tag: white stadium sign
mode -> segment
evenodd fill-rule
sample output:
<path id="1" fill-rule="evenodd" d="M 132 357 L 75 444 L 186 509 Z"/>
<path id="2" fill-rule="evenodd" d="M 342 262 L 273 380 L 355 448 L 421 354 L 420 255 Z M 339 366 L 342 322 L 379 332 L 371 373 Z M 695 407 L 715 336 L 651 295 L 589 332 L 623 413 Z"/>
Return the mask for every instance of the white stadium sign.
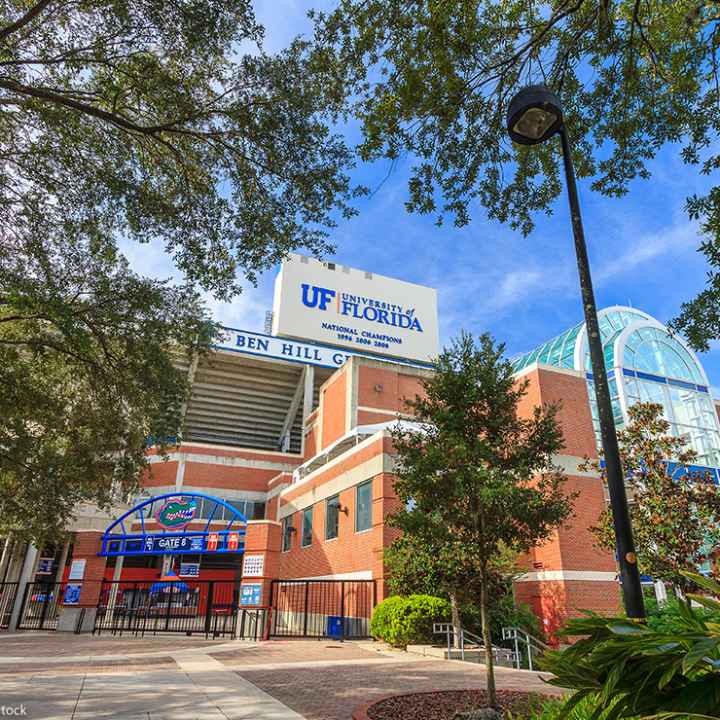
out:
<path id="1" fill-rule="evenodd" d="M 298 255 L 292 253 L 283 264 L 275 282 L 272 336 L 315 341 L 345 348 L 353 354 L 373 354 L 425 362 L 431 361 L 438 353 L 439 344 L 436 289 L 430 288 Z"/>

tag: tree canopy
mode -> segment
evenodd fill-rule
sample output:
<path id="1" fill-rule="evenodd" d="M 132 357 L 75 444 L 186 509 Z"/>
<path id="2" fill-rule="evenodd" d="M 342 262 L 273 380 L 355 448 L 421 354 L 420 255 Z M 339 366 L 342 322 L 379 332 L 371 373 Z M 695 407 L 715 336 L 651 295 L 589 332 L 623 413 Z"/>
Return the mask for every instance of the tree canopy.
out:
<path id="1" fill-rule="evenodd" d="M 697 573 L 703 564 L 720 546 L 720 492 L 712 480 L 704 477 L 695 477 L 686 469 L 696 461 L 696 453 L 688 447 L 686 438 L 669 434 L 671 424 L 663 418 L 661 405 L 650 403 L 637 403 L 629 408 L 629 423 L 617 433 L 625 478 L 631 499 L 630 514 L 640 570 L 657 580 L 663 580 L 687 589 L 689 572 Z M 603 512 L 596 527 L 591 528 L 600 546 L 606 550 L 615 551 L 615 539 L 611 512 L 608 507 Z M 602 471 L 600 464 L 595 462 L 595 468 Z M 669 458 L 674 464 L 668 465 Z"/>
<path id="2" fill-rule="evenodd" d="M 352 110 L 363 126 L 362 157 L 395 159 L 407 153 L 414 160 L 407 209 L 464 225 L 470 221 L 474 202 L 484 205 L 489 216 L 529 234 L 537 211 L 549 212 L 561 189 L 557 141 L 529 148 L 512 145 L 504 128 L 508 102 L 522 85 L 544 82 L 560 95 L 569 132 L 573 140 L 577 175 L 592 179 L 592 189 L 612 198 L 626 193 L 632 180 L 650 177 L 649 163 L 664 145 L 676 146 L 684 161 L 711 176 L 720 164 L 716 143 L 720 126 L 720 84 L 718 66 L 720 19 L 715 2 L 642 2 L 638 0 L 557 0 L 549 4 L 516 0 L 459 0 L 452 2 L 392 0 L 341 0 L 334 12 L 316 14 L 318 57 L 346 79 Z M 687 210 L 706 234 L 702 248 L 711 263 L 710 292 L 685 306 L 676 324 L 698 348 L 706 348 L 707 339 L 720 337 L 720 186 L 713 187 L 706 195 L 687 198 Z"/>
<path id="3" fill-rule="evenodd" d="M 70 233 L 90 229 L 114 242 L 127 239 L 162 244 L 188 278 L 224 298 L 237 291 L 243 274 L 252 281 L 258 270 L 274 266 L 288 251 L 302 246 L 316 253 L 327 249 L 326 232 L 336 213 L 350 214 L 348 179 L 344 170 L 351 157 L 342 140 L 327 126 L 339 101 L 338 86 L 314 72 L 306 44 L 298 40 L 275 56 L 262 50 L 263 30 L 254 17 L 251 0 L 180 0 L 176 2 L 121 0 L 81 3 L 58 0 L 13 0 L 0 5 L 0 230 L 3 242 L 30 229 L 37 218 L 52 217 Z"/>
<path id="4" fill-rule="evenodd" d="M 503 356 L 504 346 L 495 344 L 489 335 L 482 335 L 477 343 L 471 335 L 464 333 L 440 353 L 432 375 L 423 381 L 423 394 L 408 402 L 408 411 L 422 428 L 398 426 L 392 435 L 398 456 L 394 489 L 405 509 L 395 514 L 392 522 L 427 551 L 451 563 L 441 572 L 435 564 L 428 569 L 448 592 L 459 593 L 462 582 L 470 592 L 478 588 L 490 705 L 495 702 L 489 593 L 491 584 L 508 553 L 516 557 L 544 539 L 571 514 L 573 498 L 563 492 L 565 476 L 553 463 L 553 456 L 563 448 L 562 432 L 557 422 L 557 405 L 536 407 L 530 417 L 519 417 L 518 404 L 526 393 L 526 383 L 516 383 L 512 366 Z M 456 554 L 457 547 L 465 548 L 460 556 Z"/>
<path id="5" fill-rule="evenodd" d="M 196 291 L 138 277 L 122 258 L 106 248 L 80 242 L 69 244 L 64 234 L 48 228 L 46 237 L 4 247 L 0 254 L 0 493 L 0 536 L 9 534 L 39 543 L 56 539 L 80 502 L 92 502 L 106 507 L 136 487 L 145 465 L 148 442 L 163 450 L 175 444 L 182 426 L 182 408 L 188 392 L 187 369 L 190 354 L 203 352 L 217 330 L 204 316 Z"/>
<path id="6" fill-rule="evenodd" d="M 209 346 L 215 331 L 197 294 L 201 288 L 227 300 L 260 271 L 276 264 L 288 251 L 302 247 L 319 254 L 328 248 L 327 233 L 338 216 L 351 214 L 347 169 L 352 155 L 330 125 L 343 97 L 341 86 L 316 73 L 306 43 L 295 41 L 285 51 L 272 55 L 263 50 L 263 28 L 255 21 L 251 0 L 105 0 L 83 3 L 60 0 L 11 0 L 0 4 L 0 428 L 0 530 L 40 542 L 58 535 L 80 501 L 106 505 L 134 487 L 144 466 L 148 439 L 165 448 L 178 439 L 187 392 L 186 362 Z M 119 249 L 131 242 L 160 244 L 186 277 L 180 286 L 149 279 L 132 271 Z"/>

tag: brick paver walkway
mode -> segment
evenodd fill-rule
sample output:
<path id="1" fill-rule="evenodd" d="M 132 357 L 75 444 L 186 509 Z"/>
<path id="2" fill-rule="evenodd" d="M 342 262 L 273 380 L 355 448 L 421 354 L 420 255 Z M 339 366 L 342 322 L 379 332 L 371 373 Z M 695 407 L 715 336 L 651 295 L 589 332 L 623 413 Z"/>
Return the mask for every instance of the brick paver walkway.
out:
<path id="1" fill-rule="evenodd" d="M 421 658 L 410 660 L 410 655 L 407 662 L 369 662 L 362 664 L 328 666 L 323 670 L 299 665 L 294 668 L 257 669 L 243 668 L 238 674 L 310 720 L 349 720 L 354 710 L 361 705 L 387 694 L 485 687 L 485 675 L 483 666 L 455 661 L 428 660 Z M 553 694 L 558 693 L 557 689 L 547 686 L 536 673 L 498 668 L 495 673 L 498 688 Z"/>
<path id="2" fill-rule="evenodd" d="M 294 640 L 287 641 L 279 640 L 263 643 L 255 648 L 240 648 L 236 651 L 214 652 L 208 649 L 208 654 L 229 666 L 252 666 L 257 665 L 270 666 L 292 664 L 306 664 L 320 662 L 349 661 L 358 661 L 371 662 L 387 658 L 377 651 L 380 647 L 373 648 L 371 643 L 358 644 L 351 642 L 340 643 L 327 640 L 312 640 L 308 641 Z"/>

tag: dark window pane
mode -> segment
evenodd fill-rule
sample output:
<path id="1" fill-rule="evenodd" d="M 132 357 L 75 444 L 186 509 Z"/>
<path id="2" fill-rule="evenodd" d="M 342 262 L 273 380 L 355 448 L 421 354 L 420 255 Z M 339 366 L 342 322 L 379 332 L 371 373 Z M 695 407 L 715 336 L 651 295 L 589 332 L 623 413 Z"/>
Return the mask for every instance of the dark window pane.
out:
<path id="1" fill-rule="evenodd" d="M 339 516 L 339 496 L 335 495 L 326 501 L 326 513 L 325 536 L 326 539 L 338 538 Z"/>
<path id="2" fill-rule="evenodd" d="M 370 528 L 372 523 L 371 513 L 372 497 L 372 481 L 368 481 L 357 486 L 356 495 L 356 521 L 355 525 L 356 532 L 364 531 Z"/>
<path id="3" fill-rule="evenodd" d="M 293 519 L 293 515 L 283 518 L 282 525 L 283 538 L 282 549 L 284 551 L 290 550 L 292 537 Z"/>
<path id="4" fill-rule="evenodd" d="M 305 547 L 311 545 L 312 541 L 312 519 L 313 507 L 311 506 L 303 511 L 302 520 L 302 546 Z"/>

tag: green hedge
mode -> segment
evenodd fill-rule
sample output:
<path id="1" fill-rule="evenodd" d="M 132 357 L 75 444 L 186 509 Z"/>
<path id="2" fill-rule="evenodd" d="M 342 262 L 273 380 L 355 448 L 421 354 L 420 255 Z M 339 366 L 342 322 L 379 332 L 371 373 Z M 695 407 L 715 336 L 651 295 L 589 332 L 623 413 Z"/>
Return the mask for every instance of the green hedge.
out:
<path id="1" fill-rule="evenodd" d="M 374 609 L 371 621 L 371 633 L 373 637 L 384 641 L 395 647 L 404 647 L 410 644 L 420 644 L 433 642 L 433 622 L 447 622 L 451 618 L 450 603 L 444 599 L 428 595 L 411 595 L 409 596 L 391 596 L 381 603 Z"/>

